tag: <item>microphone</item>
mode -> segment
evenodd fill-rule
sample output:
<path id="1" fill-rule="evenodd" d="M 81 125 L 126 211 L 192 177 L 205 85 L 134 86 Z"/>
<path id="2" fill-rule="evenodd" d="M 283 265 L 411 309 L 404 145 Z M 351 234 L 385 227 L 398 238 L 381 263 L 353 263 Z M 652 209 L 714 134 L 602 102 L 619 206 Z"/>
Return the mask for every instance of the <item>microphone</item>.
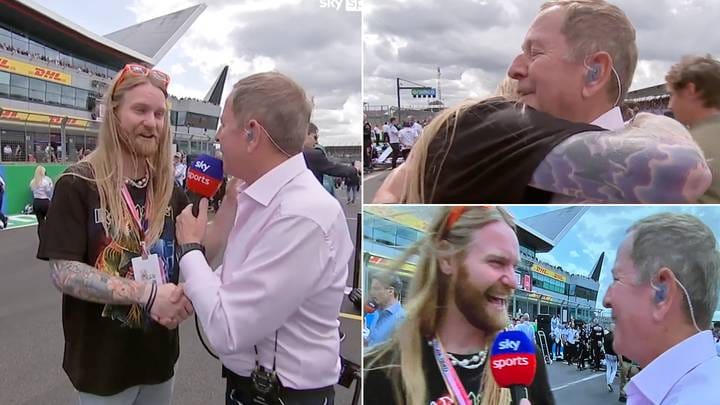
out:
<path id="1" fill-rule="evenodd" d="M 375 312 L 377 308 L 377 302 L 373 299 L 372 299 L 366 303 L 365 306 L 364 311 L 365 309 L 365 313 L 370 314 Z"/>
<path id="2" fill-rule="evenodd" d="M 199 212 L 199 201 L 204 197 L 209 199 L 214 196 L 220 187 L 223 181 L 223 161 L 205 154 L 199 156 L 188 169 L 186 184 L 190 195 L 190 199 L 193 205 L 192 211 L 194 216 L 197 217 Z"/>
<path id="3" fill-rule="evenodd" d="M 522 398 L 527 398 L 525 388 L 530 385 L 534 379 L 536 370 L 536 353 L 535 346 L 523 331 L 512 330 L 499 333 L 493 344 L 490 357 L 490 364 L 492 375 L 500 387 L 511 389 L 512 404 L 517 405 Z"/>

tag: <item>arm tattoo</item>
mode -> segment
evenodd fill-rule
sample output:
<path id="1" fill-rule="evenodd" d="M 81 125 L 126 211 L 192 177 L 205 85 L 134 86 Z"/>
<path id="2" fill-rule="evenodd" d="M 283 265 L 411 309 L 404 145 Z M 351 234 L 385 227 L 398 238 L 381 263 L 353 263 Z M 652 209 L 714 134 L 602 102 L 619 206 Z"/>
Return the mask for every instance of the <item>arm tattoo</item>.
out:
<path id="1" fill-rule="evenodd" d="M 144 304 L 148 284 L 106 274 L 87 264 L 75 261 L 61 260 L 50 260 L 51 274 L 54 286 L 63 293 L 80 299 L 97 303 L 127 305 L 134 304 Z"/>
<path id="2" fill-rule="evenodd" d="M 621 132 L 584 132 L 572 136 L 553 149 L 535 170 L 530 186 L 580 199 L 611 202 L 654 203 L 681 203 L 694 202 L 706 191 L 711 181 L 711 175 L 700 148 L 689 138 L 653 138 L 647 135 L 627 136 Z"/>

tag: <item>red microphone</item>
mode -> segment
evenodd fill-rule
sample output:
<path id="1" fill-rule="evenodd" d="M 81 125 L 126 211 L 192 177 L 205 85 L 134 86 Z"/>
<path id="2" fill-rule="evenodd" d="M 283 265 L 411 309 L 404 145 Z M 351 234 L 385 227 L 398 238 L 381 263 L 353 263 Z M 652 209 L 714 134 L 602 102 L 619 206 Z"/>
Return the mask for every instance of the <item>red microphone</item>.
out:
<path id="1" fill-rule="evenodd" d="M 527 397 L 525 388 L 531 385 L 534 379 L 536 370 L 536 353 L 535 346 L 523 331 L 508 331 L 499 333 L 493 344 L 490 357 L 490 364 L 492 375 L 500 387 L 511 389 L 512 405 L 518 405 L 520 400 Z"/>
<path id="2" fill-rule="evenodd" d="M 204 197 L 209 199 L 213 197 L 221 186 L 223 179 L 223 161 L 207 155 L 200 155 L 192 164 L 188 169 L 186 182 L 187 188 L 190 193 L 190 198 L 193 205 L 193 215 L 197 217 L 200 199 Z"/>
<path id="3" fill-rule="evenodd" d="M 377 308 L 377 302 L 373 299 L 370 300 L 370 301 L 365 304 L 365 308 L 364 309 L 365 313 L 370 314 L 375 312 Z"/>

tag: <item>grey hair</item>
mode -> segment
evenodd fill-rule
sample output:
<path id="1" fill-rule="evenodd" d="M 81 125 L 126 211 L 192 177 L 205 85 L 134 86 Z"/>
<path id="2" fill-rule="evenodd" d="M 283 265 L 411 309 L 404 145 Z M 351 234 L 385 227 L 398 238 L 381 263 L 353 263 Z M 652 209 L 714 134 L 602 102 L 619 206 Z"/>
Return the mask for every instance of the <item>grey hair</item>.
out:
<path id="1" fill-rule="evenodd" d="M 694 215 L 663 213 L 647 217 L 635 223 L 626 232 L 633 235 L 631 258 L 639 273 L 638 283 L 649 282 L 661 267 L 666 267 L 673 271 L 676 278 L 687 291 L 698 325 L 704 329 L 708 329 L 717 304 L 720 291 L 720 257 L 717 250 L 715 237 L 711 229 Z M 686 309 L 688 316 L 692 318 L 689 305 Z"/>
<path id="2" fill-rule="evenodd" d="M 525 321 L 529 321 L 530 316 L 529 315 L 528 313 L 524 313 L 522 316 L 522 320 Z"/>

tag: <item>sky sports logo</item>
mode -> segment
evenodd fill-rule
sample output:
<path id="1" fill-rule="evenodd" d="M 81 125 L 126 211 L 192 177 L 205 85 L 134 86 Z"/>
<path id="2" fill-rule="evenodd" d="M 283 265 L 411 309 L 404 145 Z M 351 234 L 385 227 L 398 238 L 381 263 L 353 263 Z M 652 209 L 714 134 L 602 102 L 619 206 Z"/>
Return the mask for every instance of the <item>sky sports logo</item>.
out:
<path id="1" fill-rule="evenodd" d="M 363 0 L 320 0 L 320 7 L 322 8 L 335 9 L 336 11 L 340 11 L 344 2 L 345 11 L 352 12 L 358 12 L 362 10 L 362 6 Z"/>
<path id="2" fill-rule="evenodd" d="M 492 368 L 497 369 L 501 369 L 505 367 L 526 366 L 530 365 L 528 357 L 516 356 L 518 357 L 504 358 L 492 360 Z"/>

